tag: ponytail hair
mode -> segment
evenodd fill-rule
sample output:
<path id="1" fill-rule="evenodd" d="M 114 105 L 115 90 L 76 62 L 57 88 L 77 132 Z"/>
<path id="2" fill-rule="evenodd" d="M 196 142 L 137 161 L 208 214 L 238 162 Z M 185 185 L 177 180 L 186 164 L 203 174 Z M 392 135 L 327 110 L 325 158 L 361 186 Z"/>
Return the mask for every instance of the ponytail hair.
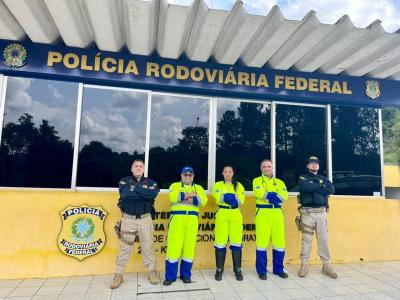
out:
<path id="1" fill-rule="evenodd" d="M 235 193 L 237 190 L 238 183 L 237 180 L 235 178 L 235 177 L 233 174 L 232 183 L 234 187 Z M 234 174 L 235 172 L 235 170 L 232 165 L 226 165 L 223 167 L 223 171 L 226 168 L 231 168 Z"/>

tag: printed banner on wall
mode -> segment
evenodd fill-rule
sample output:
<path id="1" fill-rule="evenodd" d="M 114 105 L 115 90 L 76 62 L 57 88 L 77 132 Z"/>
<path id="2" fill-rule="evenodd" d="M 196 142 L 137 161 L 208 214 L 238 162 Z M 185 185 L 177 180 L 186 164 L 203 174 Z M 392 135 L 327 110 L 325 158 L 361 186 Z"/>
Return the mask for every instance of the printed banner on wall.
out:
<path id="1" fill-rule="evenodd" d="M 90 256 L 97 254 L 103 249 L 106 239 L 104 228 L 104 223 L 107 213 L 102 207 L 92 207 L 85 204 L 78 207 L 68 206 L 62 211 L 60 213 L 62 220 L 62 227 L 58 239 L 58 245 L 61 251 L 65 254 L 73 257 L 81 261 Z"/>

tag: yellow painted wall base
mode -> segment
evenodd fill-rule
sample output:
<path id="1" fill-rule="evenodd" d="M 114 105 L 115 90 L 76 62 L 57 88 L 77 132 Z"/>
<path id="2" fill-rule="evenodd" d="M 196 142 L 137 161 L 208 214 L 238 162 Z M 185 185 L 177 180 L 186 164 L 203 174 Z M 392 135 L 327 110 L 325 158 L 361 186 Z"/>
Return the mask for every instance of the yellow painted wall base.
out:
<path id="1" fill-rule="evenodd" d="M 400 165 L 394 165 L 396 164 L 390 165 L 389 164 L 384 166 L 384 175 L 385 187 L 400 187 Z"/>
<path id="2" fill-rule="evenodd" d="M 115 272 L 115 262 L 118 251 L 119 243 L 113 229 L 115 222 L 120 218 L 120 213 L 116 205 L 118 194 L 109 192 L 12 191 L 2 190 L 0 194 L 1 207 L 0 212 L 0 279 L 9 278 L 29 278 L 69 276 L 95 274 L 107 274 Z M 342 262 L 400 260 L 400 201 L 363 197 L 332 197 L 330 201 L 331 205 L 329 216 L 329 242 L 333 262 Z M 101 206 L 108 212 L 105 222 L 106 243 L 104 249 L 99 253 L 80 262 L 76 259 L 63 254 L 58 247 L 57 240 L 63 222 L 59 214 L 67 205 L 78 206 L 82 205 Z M 210 197 L 209 205 L 201 211 L 200 221 L 202 225 L 196 250 L 195 268 L 214 268 L 213 242 L 208 240 L 214 235 L 211 226 L 214 222 L 212 214 L 215 210 L 215 205 Z M 299 264 L 300 241 L 301 237 L 294 224 L 294 219 L 297 214 L 297 205 L 295 197 L 291 197 L 284 206 L 286 220 L 286 264 Z M 155 231 L 158 241 L 156 246 L 159 271 L 164 269 L 165 250 L 168 219 L 156 219 L 155 224 L 165 224 L 165 231 Z M 244 221 L 247 225 L 245 233 L 247 239 L 254 239 L 254 216 L 255 208 L 254 199 L 249 196 L 243 209 Z M 243 266 L 253 266 L 255 261 L 255 241 L 244 241 Z M 136 247 L 126 271 L 145 271 Z M 167 194 L 161 194 L 156 201 L 156 210 L 166 213 L 169 209 Z M 313 245 L 312 262 L 318 262 L 315 239 Z M 227 259 L 228 268 L 231 264 L 230 259 Z M 205 215 L 212 219 L 204 219 Z"/>

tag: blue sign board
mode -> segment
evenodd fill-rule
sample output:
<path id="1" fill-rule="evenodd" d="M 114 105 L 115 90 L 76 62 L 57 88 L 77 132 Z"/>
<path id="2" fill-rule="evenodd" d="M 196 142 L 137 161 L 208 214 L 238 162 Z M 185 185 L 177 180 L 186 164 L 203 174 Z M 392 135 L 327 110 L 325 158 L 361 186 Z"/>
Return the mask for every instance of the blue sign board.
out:
<path id="1" fill-rule="evenodd" d="M 35 77 L 58 80 L 64 80 L 103 85 L 117 86 L 213 96 L 232 97 L 265 100 L 279 100 L 299 102 L 373 106 L 400 106 L 400 82 L 392 80 L 382 80 L 364 77 L 358 77 L 297 72 L 293 71 L 283 71 L 266 68 L 254 68 L 237 65 L 226 65 L 214 63 L 206 63 L 183 60 L 166 59 L 154 56 L 142 56 L 125 53 L 118 53 L 68 47 L 62 46 L 0 40 L 0 50 L 4 59 L 0 64 L 0 73 L 11 76 Z"/>

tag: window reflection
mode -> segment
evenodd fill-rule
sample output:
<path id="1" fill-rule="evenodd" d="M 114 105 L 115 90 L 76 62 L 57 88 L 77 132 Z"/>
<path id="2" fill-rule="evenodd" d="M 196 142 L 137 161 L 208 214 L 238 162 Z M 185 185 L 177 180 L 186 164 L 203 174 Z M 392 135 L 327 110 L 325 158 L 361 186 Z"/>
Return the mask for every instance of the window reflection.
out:
<path id="1" fill-rule="evenodd" d="M 290 105 L 282 105 L 278 104 L 276 109 L 276 176 L 284 181 L 288 190 L 293 192 L 298 191 L 297 182 L 300 175 L 306 172 L 307 158 L 312 155 L 316 155 L 321 160 L 319 173 L 326 176 L 326 154 L 327 150 L 326 145 L 325 109 L 317 107 L 310 107 Z"/>
<path id="2" fill-rule="evenodd" d="M 270 104 L 242 102 L 230 100 L 218 100 L 217 109 L 217 132 L 216 175 L 216 181 L 222 180 L 222 168 L 226 165 L 232 165 L 235 169 L 235 176 L 237 180 L 243 184 L 246 190 L 252 190 L 252 180 L 256 177 L 260 175 L 260 160 L 270 157 Z"/>
<path id="3" fill-rule="evenodd" d="M 195 182 L 207 189 L 208 163 L 208 135 L 209 113 L 209 100 L 201 98 L 153 94 L 152 99 L 149 163 L 149 177 L 157 181 L 162 189 L 167 189 L 172 182 L 180 181 L 180 171 L 185 165 L 189 165 L 193 167 L 195 172 Z"/>
<path id="4" fill-rule="evenodd" d="M 83 96 L 79 158 L 78 163 L 78 168 L 77 185 L 88 187 L 117 187 L 119 180 L 123 177 L 131 175 L 130 168 L 133 160 L 137 158 L 144 159 L 146 129 L 147 107 L 147 93 L 134 91 L 91 88 L 85 88 Z"/>
<path id="5" fill-rule="evenodd" d="M 333 180 L 336 190 L 336 194 L 347 195 L 374 195 L 374 193 L 381 193 L 381 173 L 378 110 L 373 108 L 332 106 L 332 140 L 333 162 Z"/>
<path id="6" fill-rule="evenodd" d="M 71 184 L 72 165 L 78 88 L 78 84 L 74 83 L 24 78 L 8 77 L 2 137 L 0 152 L 0 186 L 23 187 L 52 188 L 70 188 Z"/>

